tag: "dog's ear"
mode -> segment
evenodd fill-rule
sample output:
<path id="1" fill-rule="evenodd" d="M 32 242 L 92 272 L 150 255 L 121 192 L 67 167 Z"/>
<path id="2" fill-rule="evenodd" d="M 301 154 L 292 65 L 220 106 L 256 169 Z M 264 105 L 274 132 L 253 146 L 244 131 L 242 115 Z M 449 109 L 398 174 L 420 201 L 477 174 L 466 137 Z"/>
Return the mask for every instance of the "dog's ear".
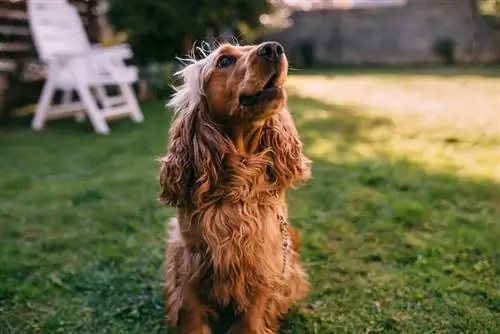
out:
<path id="1" fill-rule="evenodd" d="M 280 186 L 287 188 L 292 186 L 297 182 L 305 181 L 310 178 L 312 162 L 304 155 L 302 148 L 302 143 L 296 129 L 291 114 L 285 109 L 278 114 L 269 119 L 264 125 L 262 134 L 261 143 L 263 149 L 271 149 L 273 157 L 273 168 L 269 171 L 273 178 L 278 182 Z"/>
<path id="2" fill-rule="evenodd" d="M 210 121 L 206 112 L 206 103 L 203 96 L 203 84 L 207 66 L 204 62 L 191 59 L 189 64 L 175 74 L 180 79 L 181 83 L 176 89 L 168 104 L 175 114 L 175 119 L 171 126 L 169 136 L 170 141 L 167 155 L 161 159 L 160 176 L 160 184 L 162 188 L 159 198 L 164 203 L 176 207 L 188 207 L 192 205 L 198 205 L 207 199 L 222 174 L 222 160 L 227 150 L 227 141 L 216 126 Z"/>
<path id="3" fill-rule="evenodd" d="M 179 117 L 172 123 L 170 130 L 168 154 L 160 159 L 160 167 L 159 178 L 161 189 L 159 200 L 165 204 L 176 207 L 185 207 L 190 201 L 190 190 L 193 183 L 191 148 L 191 128 L 194 121 L 193 115 L 186 114 Z"/>
<path id="4" fill-rule="evenodd" d="M 181 115 L 172 123 L 170 134 L 170 142 L 168 154 L 161 159 L 160 176 L 160 183 L 162 188 L 159 199 L 166 204 L 176 207 L 186 207 L 190 205 L 199 205 L 209 199 L 210 195 L 222 176 L 222 165 L 224 156 L 228 149 L 228 140 L 224 137 L 216 126 L 208 120 L 204 108 L 205 103 L 201 102 L 196 109 Z"/>

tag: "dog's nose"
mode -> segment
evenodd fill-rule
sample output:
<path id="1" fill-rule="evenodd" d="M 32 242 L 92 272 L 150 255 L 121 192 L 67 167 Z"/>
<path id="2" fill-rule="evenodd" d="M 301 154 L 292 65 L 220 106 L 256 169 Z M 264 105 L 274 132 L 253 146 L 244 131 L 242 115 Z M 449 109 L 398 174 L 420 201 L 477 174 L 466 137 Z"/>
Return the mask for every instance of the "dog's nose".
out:
<path id="1" fill-rule="evenodd" d="M 283 54 L 284 53 L 284 49 L 282 45 L 276 42 L 268 42 L 264 43 L 258 48 L 257 53 L 258 56 L 264 58 L 268 60 L 275 61 L 280 58 Z"/>

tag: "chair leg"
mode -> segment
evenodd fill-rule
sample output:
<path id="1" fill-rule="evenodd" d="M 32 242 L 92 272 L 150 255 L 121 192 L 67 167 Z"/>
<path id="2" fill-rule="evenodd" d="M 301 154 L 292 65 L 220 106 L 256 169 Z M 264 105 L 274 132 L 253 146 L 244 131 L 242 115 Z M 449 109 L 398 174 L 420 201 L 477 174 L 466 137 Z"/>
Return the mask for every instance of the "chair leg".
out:
<path id="1" fill-rule="evenodd" d="M 73 90 L 68 89 L 64 91 L 61 102 L 62 105 L 66 104 L 70 104 L 74 102 L 72 100 L 73 94 Z M 83 111 L 76 111 L 74 115 L 74 120 L 79 123 L 83 123 L 85 121 L 86 117 L 85 112 Z"/>
<path id="2" fill-rule="evenodd" d="M 54 85 L 51 79 L 48 79 L 44 85 L 37 107 L 33 120 L 31 125 L 34 130 L 41 130 L 44 126 L 45 121 L 49 110 L 51 101 L 54 94 Z"/>
<path id="3" fill-rule="evenodd" d="M 109 128 L 107 124 L 106 120 L 103 115 L 100 111 L 96 102 L 88 86 L 79 85 L 77 91 L 84 105 L 89 116 L 89 118 L 95 130 L 99 134 L 109 134 Z"/>
<path id="4" fill-rule="evenodd" d="M 127 104 L 131 109 L 131 117 L 134 122 L 139 123 L 140 123 L 144 121 L 144 117 L 142 113 L 134 93 L 130 85 L 126 84 L 120 84 L 120 88 L 127 102 Z"/>
<path id="5" fill-rule="evenodd" d="M 63 91 L 62 100 L 62 104 L 67 104 L 71 103 L 72 94 L 72 90 L 68 90 L 70 89 Z"/>
<path id="6" fill-rule="evenodd" d="M 106 90 L 104 86 L 103 86 L 100 85 L 95 87 L 96 91 L 96 94 L 99 100 L 102 104 L 104 108 L 108 108 L 112 106 L 110 104 L 109 102 Z"/>
<path id="7" fill-rule="evenodd" d="M 74 116 L 75 121 L 78 123 L 83 123 L 86 119 L 86 115 L 84 111 L 77 111 Z"/>

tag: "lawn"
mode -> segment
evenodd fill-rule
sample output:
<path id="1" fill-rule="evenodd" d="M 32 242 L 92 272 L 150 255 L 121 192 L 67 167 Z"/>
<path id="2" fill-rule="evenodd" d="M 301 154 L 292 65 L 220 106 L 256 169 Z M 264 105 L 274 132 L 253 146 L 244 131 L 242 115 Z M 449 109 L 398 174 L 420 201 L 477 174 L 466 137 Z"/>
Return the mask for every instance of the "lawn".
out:
<path id="1" fill-rule="evenodd" d="M 408 70 L 313 72 L 295 71 L 289 81 L 290 106 L 308 154 L 314 161 L 313 180 L 289 195 L 291 220 L 304 237 L 303 257 L 313 288 L 307 300 L 286 317 L 282 333 L 500 333 L 500 108 L 500 70 L 417 69 Z M 164 333 L 161 295 L 164 222 L 174 211 L 157 205 L 156 157 L 164 153 L 169 117 L 160 103 L 143 105 L 147 123 L 138 126 L 126 120 L 111 123 L 112 133 L 106 137 L 94 135 L 89 126 L 66 121 L 51 121 L 44 132 L 35 133 L 26 128 L 0 135 L 0 333 L 117 333 Z"/>

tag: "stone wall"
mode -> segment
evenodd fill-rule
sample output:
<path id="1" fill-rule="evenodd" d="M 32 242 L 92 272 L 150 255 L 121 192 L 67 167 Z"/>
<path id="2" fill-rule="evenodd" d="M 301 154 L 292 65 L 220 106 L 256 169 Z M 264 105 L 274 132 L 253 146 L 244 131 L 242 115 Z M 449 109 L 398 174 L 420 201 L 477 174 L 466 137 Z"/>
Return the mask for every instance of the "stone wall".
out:
<path id="1" fill-rule="evenodd" d="M 300 45 L 304 40 L 313 43 L 315 60 L 320 64 L 403 64 L 435 62 L 439 60 L 432 51 L 433 44 L 441 37 L 451 38 L 455 41 L 456 59 L 461 62 L 482 62 L 498 59 L 499 34 L 484 23 L 481 17 L 475 14 L 470 5 L 471 0 L 409 0 L 407 4 L 401 7 L 337 10 L 297 11 L 291 17 L 293 25 L 287 29 L 267 35 L 266 39 L 276 39 L 282 42 L 295 63 L 300 62 Z"/>

